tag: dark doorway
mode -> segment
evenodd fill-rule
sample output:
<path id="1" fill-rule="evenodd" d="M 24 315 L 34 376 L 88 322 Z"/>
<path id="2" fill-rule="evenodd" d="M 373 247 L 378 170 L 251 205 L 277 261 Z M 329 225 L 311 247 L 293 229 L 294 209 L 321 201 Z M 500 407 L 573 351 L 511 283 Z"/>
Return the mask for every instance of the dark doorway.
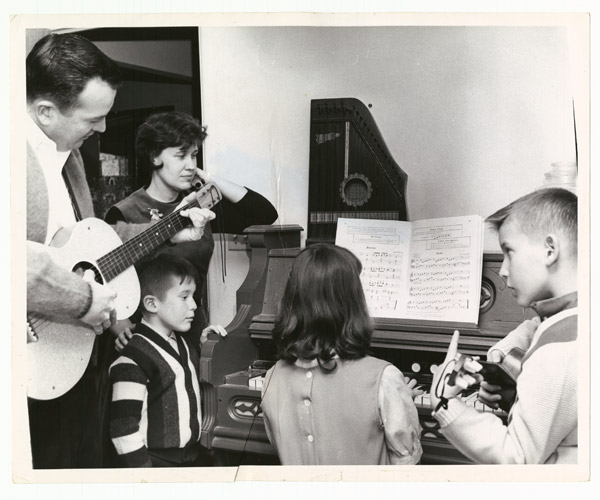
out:
<path id="1" fill-rule="evenodd" d="M 80 150 L 83 156 L 96 214 L 101 218 L 110 207 L 149 181 L 149 174 L 138 167 L 135 155 L 135 139 L 137 127 L 150 115 L 157 112 L 175 110 L 188 113 L 201 120 L 198 27 L 141 27 L 137 28 L 101 28 L 81 31 L 80 34 L 93 42 L 119 65 L 123 78 L 123 85 L 118 91 L 113 108 L 107 118 L 107 130 L 102 134 L 96 134 L 86 141 Z M 202 154 L 198 154 L 198 162 L 201 169 Z"/>

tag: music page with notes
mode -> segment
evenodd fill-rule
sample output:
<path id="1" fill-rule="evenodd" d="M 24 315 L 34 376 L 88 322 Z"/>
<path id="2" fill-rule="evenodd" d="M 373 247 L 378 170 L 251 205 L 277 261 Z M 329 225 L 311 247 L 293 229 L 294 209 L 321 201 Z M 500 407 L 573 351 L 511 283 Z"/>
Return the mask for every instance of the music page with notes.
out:
<path id="1" fill-rule="evenodd" d="M 478 319 L 483 257 L 483 219 L 479 216 L 461 216 L 423 220 L 411 222 L 367 219 L 338 219 L 336 244 L 349 249 L 359 258 L 363 266 L 361 279 L 370 313 L 373 317 L 413 319 L 477 324 Z"/>

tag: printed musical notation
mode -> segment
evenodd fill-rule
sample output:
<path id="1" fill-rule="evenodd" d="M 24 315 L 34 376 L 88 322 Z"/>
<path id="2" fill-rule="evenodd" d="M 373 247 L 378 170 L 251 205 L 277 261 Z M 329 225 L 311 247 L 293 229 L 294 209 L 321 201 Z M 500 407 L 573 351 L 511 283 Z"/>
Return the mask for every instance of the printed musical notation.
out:
<path id="1" fill-rule="evenodd" d="M 410 286 L 409 293 L 410 299 L 407 304 L 407 311 L 423 314 L 427 312 L 439 313 L 448 310 L 467 310 L 469 306 L 470 283 L 470 271 L 471 257 L 467 252 L 455 255 L 424 257 L 413 256 L 410 263 L 410 273 L 409 278 Z"/>
<path id="2" fill-rule="evenodd" d="M 449 296 L 468 296 L 469 289 L 468 284 L 451 284 L 447 285 L 423 286 L 411 286 L 409 293 L 410 297 L 429 296 L 436 296 L 440 295 Z"/>
<path id="3" fill-rule="evenodd" d="M 361 279 L 370 313 L 377 317 L 438 320 L 477 323 L 481 279 L 483 223 L 480 217 L 470 216 L 407 222 L 377 220 L 339 219 L 336 240 L 336 244 L 346 247 L 355 253 L 363 265 Z"/>
<path id="4" fill-rule="evenodd" d="M 409 300 L 406 308 L 410 311 L 416 311 L 420 312 L 427 311 L 432 311 L 439 312 L 447 310 L 464 309 L 468 309 L 468 299 L 464 299 L 444 298 L 446 299 L 426 300 Z"/>
<path id="5" fill-rule="evenodd" d="M 398 294 L 402 287 L 405 272 L 403 268 L 406 255 L 400 251 L 390 252 L 366 250 L 355 252 L 363 266 L 361 277 L 366 300 L 372 315 L 376 315 L 382 311 L 395 310 L 399 299 Z"/>
<path id="6" fill-rule="evenodd" d="M 471 259 L 469 253 L 463 253 L 458 255 L 450 256 L 421 257 L 413 256 L 411 259 L 411 269 L 425 268 L 429 269 L 437 267 L 469 267 Z"/>
<path id="7" fill-rule="evenodd" d="M 469 269 L 453 270 L 445 270 L 441 269 L 436 271 L 424 270 L 410 272 L 410 283 L 425 283 L 433 281 L 453 282 L 462 281 L 468 282 L 470 277 L 470 273 Z"/>

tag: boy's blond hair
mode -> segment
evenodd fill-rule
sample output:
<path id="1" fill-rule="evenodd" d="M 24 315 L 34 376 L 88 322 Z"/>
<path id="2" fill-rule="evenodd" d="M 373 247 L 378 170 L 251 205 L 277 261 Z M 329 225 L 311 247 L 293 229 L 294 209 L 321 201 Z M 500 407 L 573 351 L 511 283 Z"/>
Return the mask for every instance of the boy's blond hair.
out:
<path id="1" fill-rule="evenodd" d="M 563 235 L 572 257 L 577 257 L 577 196 L 570 191 L 560 188 L 545 188 L 530 193 L 518 199 L 489 216 L 486 220 L 494 230 L 499 231 L 500 227 L 508 220 L 516 221 L 522 233 L 529 237 L 542 236 L 551 233 L 559 233 Z"/>

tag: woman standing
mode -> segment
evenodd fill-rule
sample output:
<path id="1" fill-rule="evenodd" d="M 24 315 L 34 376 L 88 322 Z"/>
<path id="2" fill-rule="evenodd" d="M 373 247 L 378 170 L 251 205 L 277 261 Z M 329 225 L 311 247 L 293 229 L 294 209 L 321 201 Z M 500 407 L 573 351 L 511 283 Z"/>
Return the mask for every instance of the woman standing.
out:
<path id="1" fill-rule="evenodd" d="M 266 198 L 252 190 L 217 176 L 211 176 L 197 168 L 197 157 L 200 146 L 206 136 L 206 129 L 190 115 L 180 112 L 168 112 L 151 115 L 138 129 L 136 144 L 137 157 L 142 169 L 152 173 L 149 183 L 109 209 L 105 218 L 111 225 L 119 221 L 132 222 L 146 222 L 163 218 L 175 210 L 185 195 L 199 179 L 204 183 L 210 181 L 217 186 L 224 197 L 216 210 L 217 219 L 205 227 L 205 235 L 199 240 L 180 244 L 159 250 L 179 255 L 190 261 L 196 269 L 200 283 L 204 283 L 214 248 L 213 232 L 241 234 L 247 226 L 259 224 L 272 224 L 278 217 L 277 211 Z M 200 345 L 200 338 L 208 323 L 202 301 L 204 286 L 198 286 L 195 298 L 198 308 L 190 332 L 195 345 Z M 123 333 L 129 338 L 131 322 L 117 322 L 117 330 L 113 330 L 117 335 Z M 117 348 L 121 347 L 123 335 L 117 341 Z"/>

